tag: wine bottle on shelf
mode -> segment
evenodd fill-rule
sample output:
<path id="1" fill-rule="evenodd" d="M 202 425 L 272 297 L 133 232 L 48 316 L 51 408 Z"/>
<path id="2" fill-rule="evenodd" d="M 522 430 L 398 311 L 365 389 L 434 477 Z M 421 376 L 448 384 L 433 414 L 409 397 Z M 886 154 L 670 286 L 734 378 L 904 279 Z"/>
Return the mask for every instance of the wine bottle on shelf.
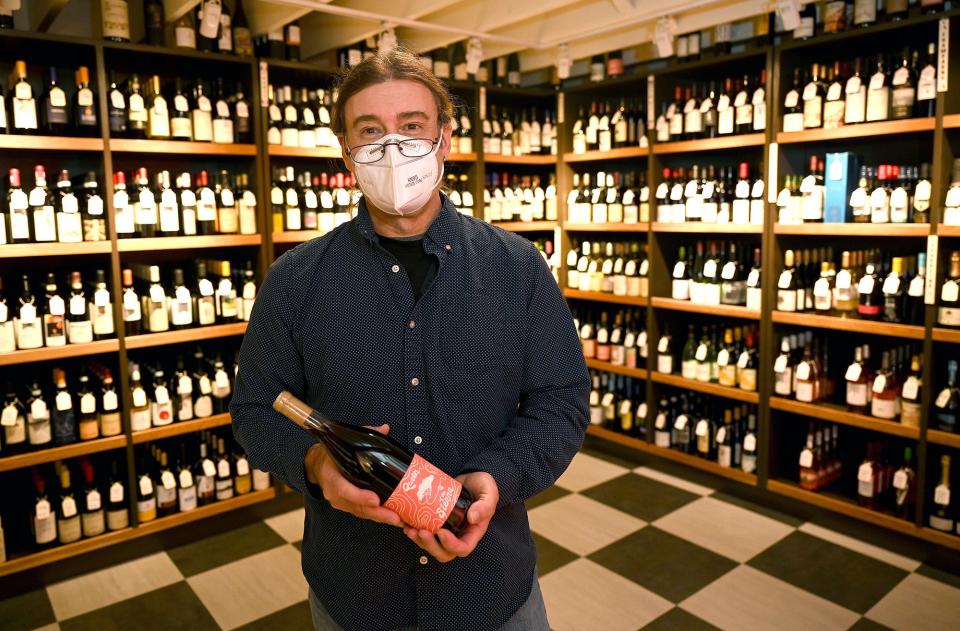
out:
<path id="1" fill-rule="evenodd" d="M 146 466 L 146 457 L 141 453 L 138 458 L 137 475 L 137 522 L 142 523 L 151 521 L 157 518 L 157 508 L 155 484 L 152 476 Z"/>
<path id="2" fill-rule="evenodd" d="M 170 324 L 167 308 L 167 297 L 166 292 L 160 281 L 159 266 L 149 266 L 146 270 L 145 280 L 148 284 L 147 291 L 142 297 L 142 310 L 146 315 L 146 322 L 149 332 L 163 332 L 169 330 Z"/>
<path id="3" fill-rule="evenodd" d="M 66 301 L 59 293 L 54 273 L 48 273 L 45 288 L 46 292 L 43 315 L 42 314 L 44 343 L 49 347 L 65 346 L 67 342 Z"/>
<path id="4" fill-rule="evenodd" d="M 112 373 L 105 369 L 101 377 L 102 386 L 101 395 L 100 434 L 105 437 L 114 436 L 119 435 L 122 431 L 122 425 L 121 414 L 119 410 L 119 399 L 113 379 Z"/>
<path id="5" fill-rule="evenodd" d="M 95 479 L 95 472 L 92 464 L 86 458 L 82 458 L 79 462 L 84 482 L 84 486 L 80 499 L 80 510 L 81 532 L 84 538 L 94 537 L 104 533 L 106 529 L 105 511 L 100 490 Z"/>
<path id="6" fill-rule="evenodd" d="M 158 449 L 155 457 L 157 468 L 156 500 L 157 514 L 160 517 L 167 516 L 176 512 L 178 505 L 178 495 L 177 480 L 169 465 L 168 454 L 164 451 Z"/>
<path id="7" fill-rule="evenodd" d="M 60 483 L 60 491 L 57 504 L 57 523 L 58 541 L 62 544 L 72 543 L 79 540 L 82 535 L 81 519 L 77 501 L 71 483 L 71 474 L 69 468 L 61 462 L 57 462 L 56 466 Z"/>
<path id="8" fill-rule="evenodd" d="M 216 441 L 217 448 L 216 467 L 217 471 L 215 481 L 215 497 L 217 501 L 229 499 L 234 496 L 234 487 L 233 468 L 230 459 L 225 450 L 225 442 L 223 438 L 218 438 Z"/>
<path id="9" fill-rule="evenodd" d="M 208 443 L 202 435 L 199 444 L 199 460 L 194 469 L 194 476 L 197 489 L 197 500 L 199 505 L 205 505 L 211 503 L 216 500 L 215 491 L 216 466 L 212 459 L 208 457 Z"/>
<path id="10" fill-rule="evenodd" d="M 117 458 L 111 460 L 111 473 L 107 484 L 108 494 L 108 499 L 106 511 L 106 529 L 113 532 L 129 527 L 129 511 L 126 499 L 125 475 L 121 475 Z"/>
<path id="11" fill-rule="evenodd" d="M 32 475 L 35 494 L 33 501 L 33 507 L 31 523 L 31 529 L 34 540 L 34 546 L 38 551 L 47 549 L 55 545 L 57 538 L 57 519 L 52 506 L 50 496 L 47 491 L 47 481 L 37 468 L 33 468 Z"/>
<path id="12" fill-rule="evenodd" d="M 21 60 L 17 60 L 14 65 L 12 93 L 11 98 L 12 124 L 10 128 L 12 134 L 32 134 L 38 132 L 38 116 L 36 100 L 33 93 L 33 89 L 27 78 L 27 70 L 26 63 Z"/>
<path id="13" fill-rule="evenodd" d="M 73 190 L 68 170 L 61 170 L 56 187 L 57 192 L 55 196 L 55 212 L 58 240 L 64 243 L 75 243 L 83 241 L 83 227 L 78 200 Z"/>
<path id="14" fill-rule="evenodd" d="M 220 16 L 222 8 L 222 0 L 205 0 L 199 4 L 196 14 L 196 33 L 197 49 L 206 52 L 213 52 L 217 51 L 219 33 L 220 29 Z"/>
<path id="15" fill-rule="evenodd" d="M 73 100 L 73 118 L 76 133 L 86 136 L 99 135 L 98 118 L 95 93 L 90 85 L 89 69 L 85 66 L 80 66 L 76 72 L 76 90 Z"/>
<path id="16" fill-rule="evenodd" d="M 149 139 L 170 139 L 170 118 L 166 99 L 161 92 L 160 80 L 158 75 L 153 75 L 150 82 L 150 86 L 151 90 L 147 102 L 147 117 L 146 134 Z"/>
<path id="17" fill-rule="evenodd" d="M 960 250 L 951 252 L 949 269 L 946 274 L 940 292 L 940 299 L 937 314 L 938 325 L 950 327 L 960 327 Z"/>
<path id="18" fill-rule="evenodd" d="M 27 445 L 26 421 L 27 413 L 25 406 L 20 400 L 10 381 L 7 385 L 2 414 L 0 414 L 0 425 L 3 429 L 3 454 L 12 455 L 23 452 Z"/>
<path id="19" fill-rule="evenodd" d="M 922 381 L 921 360 L 919 355 L 914 355 L 911 360 L 910 371 L 903 383 L 901 390 L 901 402 L 900 423 L 908 427 L 919 428 L 922 414 L 921 396 L 922 388 Z"/>
<path id="20" fill-rule="evenodd" d="M 146 391 L 141 382 L 141 375 L 139 367 L 134 363 L 130 372 L 131 385 L 130 386 L 132 406 L 130 413 L 131 432 L 141 431 L 151 428 L 151 406 Z"/>
<path id="21" fill-rule="evenodd" d="M 14 244 L 27 243 L 32 240 L 32 228 L 29 211 L 29 198 L 22 188 L 20 170 L 16 168 L 11 168 L 8 173 L 7 210 L 9 214 L 9 241 Z"/>
<path id="22" fill-rule="evenodd" d="M 126 119 L 126 131 L 129 138 L 140 139 L 146 138 L 147 134 L 148 112 L 139 77 L 137 74 L 132 74 L 127 82 L 127 91 L 126 100 L 127 104 Z"/>
<path id="23" fill-rule="evenodd" d="M 72 395 L 67 388 L 65 372 L 60 369 L 54 369 L 53 378 L 55 386 L 54 405 L 50 413 L 53 443 L 57 445 L 64 445 L 76 442 L 77 436 L 76 414 Z"/>
<path id="24" fill-rule="evenodd" d="M 153 392 L 150 402 L 151 423 L 153 427 L 160 427 L 168 425 L 174 421 L 173 404 L 167 384 L 165 374 L 161 368 L 157 367 L 153 372 Z"/>
<path id="25" fill-rule="evenodd" d="M 82 241 L 105 241 L 109 239 L 104 211 L 104 202 L 101 195 L 96 173 L 88 171 L 84 178 L 83 186 L 82 215 Z"/>
<path id="26" fill-rule="evenodd" d="M 953 533 L 955 524 L 954 509 L 952 502 L 950 472 L 951 456 L 944 453 L 941 457 L 941 472 L 939 484 L 934 488 L 933 499 L 933 505 L 929 517 L 929 525 L 936 530 Z"/>
<path id="27" fill-rule="evenodd" d="M 57 73 L 56 68 L 50 66 L 48 80 L 42 100 L 41 111 L 41 123 L 45 131 L 52 135 L 64 136 L 70 124 L 66 93 L 57 81 Z"/>
<path id="28" fill-rule="evenodd" d="M 191 466 L 187 459 L 186 452 L 186 443 L 180 442 L 180 456 L 177 465 L 177 504 L 178 508 L 181 513 L 193 510 L 198 507 L 198 490 Z"/>
<path id="29" fill-rule="evenodd" d="M 35 187 L 30 191 L 28 201 L 32 215 L 33 238 L 36 242 L 52 242 L 57 241 L 57 235 L 55 206 L 56 200 L 47 185 L 46 172 L 42 165 L 36 165 L 34 170 L 35 178 Z"/>
<path id="30" fill-rule="evenodd" d="M 916 499 L 916 475 L 913 465 L 913 448 L 908 445 L 904 447 L 903 461 L 900 468 L 894 473 L 891 484 L 894 490 L 894 506 L 895 514 L 902 519 L 909 520 L 914 519 L 914 510 Z"/>
<path id="31" fill-rule="evenodd" d="M 195 369 L 192 375 L 195 385 L 193 389 L 194 395 L 194 413 L 197 418 L 203 418 L 211 416 L 213 413 L 212 382 L 206 370 L 206 362 L 202 350 L 198 347 L 194 354 L 194 363 Z"/>
<path id="32" fill-rule="evenodd" d="M 44 322 L 38 316 L 37 299 L 31 288 L 29 276 L 25 274 L 22 277 L 22 288 L 14 320 L 14 330 L 18 349 L 30 349 L 39 348 L 44 345 Z"/>
<path id="33" fill-rule="evenodd" d="M 67 339 L 70 344 L 89 343 L 93 341 L 93 323 L 91 319 L 91 306 L 84 290 L 80 272 L 75 271 L 71 273 L 71 291 L 69 303 L 69 310 L 67 316 Z"/>
<path id="34" fill-rule="evenodd" d="M 960 413 L 960 391 L 957 380 L 958 364 L 956 360 L 952 359 L 947 362 L 947 381 L 945 386 L 939 393 L 934 402 L 934 408 L 935 422 L 930 424 L 939 430 L 953 433 L 957 433 L 958 417 Z"/>
<path id="35" fill-rule="evenodd" d="M 104 38 L 111 41 L 120 42 L 130 42 L 130 30 L 128 0 L 104 0 L 101 4 L 102 10 L 102 25 Z"/>

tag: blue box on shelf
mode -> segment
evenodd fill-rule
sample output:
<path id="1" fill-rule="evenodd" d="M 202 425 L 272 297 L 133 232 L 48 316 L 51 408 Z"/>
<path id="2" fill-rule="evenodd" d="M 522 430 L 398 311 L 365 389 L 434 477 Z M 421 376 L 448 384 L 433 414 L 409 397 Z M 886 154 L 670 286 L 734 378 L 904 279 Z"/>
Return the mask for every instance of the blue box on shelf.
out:
<path id="1" fill-rule="evenodd" d="M 857 185 L 862 158 L 856 154 L 848 152 L 826 154 L 825 175 L 824 223 L 848 223 L 853 221 L 849 200 L 851 194 Z"/>

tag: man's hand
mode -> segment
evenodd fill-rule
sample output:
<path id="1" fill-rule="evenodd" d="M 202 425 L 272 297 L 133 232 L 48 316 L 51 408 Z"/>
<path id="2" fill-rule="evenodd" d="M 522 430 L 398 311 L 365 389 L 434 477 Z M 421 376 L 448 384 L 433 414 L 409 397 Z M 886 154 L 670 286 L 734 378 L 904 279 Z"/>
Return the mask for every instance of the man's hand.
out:
<path id="1" fill-rule="evenodd" d="M 475 498 L 467 514 L 468 525 L 459 538 L 446 528 L 442 529 L 435 535 L 426 530 L 421 530 L 405 525 L 404 530 L 409 538 L 443 564 L 459 557 L 465 557 L 472 553 L 487 530 L 489 523 L 495 512 L 499 499 L 499 491 L 495 480 L 489 473 L 475 472 L 458 476 L 457 480 L 472 493 Z"/>
<path id="2" fill-rule="evenodd" d="M 325 499 L 335 508 L 361 518 L 398 527 L 402 525 L 400 518 L 395 512 L 381 506 L 379 496 L 372 491 L 359 488 L 352 483 L 344 476 L 323 445 L 319 443 L 309 449 L 304 461 L 306 476 L 308 481 L 321 487 Z M 388 424 L 372 428 L 386 435 L 389 430 Z"/>

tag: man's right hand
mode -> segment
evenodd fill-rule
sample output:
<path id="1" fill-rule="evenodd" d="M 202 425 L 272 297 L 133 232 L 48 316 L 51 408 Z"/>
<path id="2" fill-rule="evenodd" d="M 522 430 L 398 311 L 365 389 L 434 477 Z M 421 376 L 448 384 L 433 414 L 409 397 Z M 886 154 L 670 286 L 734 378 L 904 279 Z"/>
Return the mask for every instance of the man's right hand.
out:
<path id="1" fill-rule="evenodd" d="M 379 496 L 372 491 L 359 488 L 352 483 L 344 476 L 323 445 L 319 442 L 308 450 L 304 463 L 307 480 L 321 488 L 324 498 L 335 508 L 361 518 L 398 527 L 402 525 L 400 517 L 393 511 L 381 506 Z M 384 434 L 390 429 L 386 424 L 374 429 Z"/>

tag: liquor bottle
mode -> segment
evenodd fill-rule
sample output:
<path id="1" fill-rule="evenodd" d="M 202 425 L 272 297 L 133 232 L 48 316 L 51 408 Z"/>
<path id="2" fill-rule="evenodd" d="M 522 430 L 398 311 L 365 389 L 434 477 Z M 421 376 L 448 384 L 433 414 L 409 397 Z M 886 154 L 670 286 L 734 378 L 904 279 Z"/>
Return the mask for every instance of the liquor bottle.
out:
<path id="1" fill-rule="evenodd" d="M 233 470 L 230 460 L 225 450 L 225 445 L 223 437 L 216 439 L 217 450 L 216 467 L 217 471 L 215 481 L 215 499 L 220 501 L 234 497 L 234 482 L 232 474 Z"/>
<path id="2" fill-rule="evenodd" d="M 137 74 L 132 74 L 127 83 L 127 94 L 126 99 L 127 103 L 126 124 L 127 135 L 132 138 L 142 139 L 146 137 L 148 121 L 149 117 L 145 99 L 142 93 L 140 81 Z"/>
<path id="3" fill-rule="evenodd" d="M 956 360 L 952 359 L 947 362 L 947 384 L 939 393 L 934 403 L 935 424 L 936 429 L 947 432 L 957 432 L 958 413 L 960 415 L 960 389 L 957 384 L 957 375 L 958 365 Z"/>
<path id="4" fill-rule="evenodd" d="M 172 139 L 188 141 L 193 140 L 193 131 L 190 106 L 189 101 L 186 95 L 183 91 L 182 82 L 180 77 L 175 77 L 174 84 L 174 94 L 172 102 L 172 109 L 170 113 L 170 130 Z"/>
<path id="5" fill-rule="evenodd" d="M 27 78 L 26 62 L 18 59 L 14 65 L 13 75 L 16 79 L 12 88 L 11 104 L 12 118 L 11 132 L 17 134 L 27 134 L 36 133 L 38 129 L 38 121 L 37 104 L 33 94 L 33 89 Z"/>
<path id="6" fill-rule="evenodd" d="M 854 62 L 854 73 L 846 80 L 845 89 L 844 124 L 850 124 L 863 123 L 866 119 L 867 89 L 865 73 L 861 74 L 863 61 L 859 56 Z"/>
<path id="7" fill-rule="evenodd" d="M 935 42 L 930 42 L 927 47 L 925 60 L 919 70 L 917 79 L 916 104 L 915 115 L 919 117 L 930 117 L 935 116 L 937 55 Z"/>
<path id="8" fill-rule="evenodd" d="M 185 367 L 184 361 L 182 356 L 178 356 L 176 369 L 171 378 L 169 389 L 173 391 L 174 395 L 173 402 L 173 408 L 175 411 L 176 421 L 186 421 L 194 418 L 193 403 L 193 383 L 191 378 Z"/>
<path id="9" fill-rule="evenodd" d="M 196 142 L 213 142 L 213 104 L 209 96 L 206 92 L 206 83 L 202 80 L 197 80 L 194 86 L 193 99 L 190 116 L 193 133 L 193 140 Z"/>
<path id="10" fill-rule="evenodd" d="M 161 46 L 165 45 L 164 31 L 165 21 L 164 6 L 162 0 L 145 0 L 144 5 L 144 26 L 146 34 L 146 43 L 155 46 Z"/>
<path id="11" fill-rule="evenodd" d="M 81 531 L 84 539 L 102 534 L 106 531 L 105 511 L 100 491 L 95 479 L 94 466 L 84 457 L 79 462 L 85 485 L 81 496 L 80 511 Z"/>
<path id="12" fill-rule="evenodd" d="M 916 78 L 911 62 L 909 48 L 905 48 L 902 55 L 900 65 L 893 73 L 891 81 L 892 88 L 891 99 L 891 114 L 890 118 L 895 119 L 911 118 L 915 115 L 916 89 Z"/>
<path id="13" fill-rule="evenodd" d="M 197 201 L 196 208 L 196 215 L 197 233 L 201 235 L 212 235 L 216 233 L 217 208 L 216 196 L 213 190 L 209 186 L 208 174 L 206 170 L 201 170 L 197 177 L 197 188 L 195 195 Z"/>
<path id="14" fill-rule="evenodd" d="M 197 49 L 206 52 L 213 52 L 217 51 L 219 31 L 220 29 L 220 16 L 222 8 L 222 0 L 203 0 L 198 6 L 196 14 L 196 30 Z"/>
<path id="15" fill-rule="evenodd" d="M 45 288 L 46 292 L 42 317 L 43 325 L 43 334 L 44 344 L 49 347 L 65 346 L 67 342 L 66 319 L 66 301 L 59 293 L 54 273 L 48 273 Z"/>
<path id="16" fill-rule="evenodd" d="M 218 78 L 216 85 L 214 108 L 212 126 L 212 134 L 213 142 L 225 144 L 232 144 L 235 140 L 234 122 L 232 117 L 229 103 L 224 92 L 223 83 L 222 78 Z"/>
<path id="17" fill-rule="evenodd" d="M 138 458 L 137 475 L 137 521 L 142 523 L 154 520 L 157 516 L 157 510 L 156 491 L 153 478 L 146 466 L 146 460 L 142 453 Z"/>
<path id="18" fill-rule="evenodd" d="M 951 502 L 950 469 L 951 456 L 944 453 L 941 457 L 941 471 L 940 482 L 934 489 L 932 509 L 929 518 L 929 525 L 936 530 L 953 533 L 955 524 L 954 509 Z"/>
<path id="19" fill-rule="evenodd" d="M 742 445 L 741 469 L 747 473 L 752 473 L 756 472 L 758 455 L 757 448 L 756 423 L 756 415 L 752 413 L 748 415 L 747 431 L 743 438 Z"/>
<path id="20" fill-rule="evenodd" d="M 35 165 L 35 187 L 30 191 L 28 201 L 32 215 L 33 239 L 38 242 L 52 242 L 57 240 L 55 205 L 56 200 L 47 185 L 45 169 L 42 165 Z"/>
<path id="21" fill-rule="evenodd" d="M 143 331 L 141 300 L 134 287 L 133 282 L 133 271 L 126 267 L 122 272 L 122 307 L 125 335 L 130 336 L 140 335 Z"/>
<path id="22" fill-rule="evenodd" d="M 151 424 L 155 427 L 159 427 L 171 424 L 174 420 L 173 405 L 169 390 L 167 386 L 165 374 L 161 368 L 157 367 L 153 372 L 153 395 L 150 401 L 150 406 Z"/>
<path id="23" fill-rule="evenodd" d="M 68 170 L 62 170 L 57 181 L 55 199 L 55 211 L 58 240 L 65 243 L 76 243 L 83 241 L 83 227 L 78 200 L 73 191 Z"/>
<path id="24" fill-rule="evenodd" d="M 166 139 L 170 138 L 170 123 L 168 107 L 165 97 L 162 95 L 159 76 L 154 74 L 150 82 L 151 91 L 147 101 L 147 117 L 146 134 L 149 139 Z"/>
<path id="25" fill-rule="evenodd" d="M 103 0 L 101 4 L 102 10 L 102 25 L 104 38 L 111 41 L 122 42 L 130 42 L 129 8 L 127 0 Z"/>
<path id="26" fill-rule="evenodd" d="M 876 261 L 872 260 L 867 263 L 864 272 L 857 283 L 859 298 L 857 312 L 860 317 L 866 319 L 880 319 L 883 312 L 884 302 L 882 287 L 878 277 L 878 266 Z"/>
<path id="27" fill-rule="evenodd" d="M 220 234 L 234 234 L 239 232 L 240 224 L 239 210 L 234 192 L 231 187 L 229 175 L 226 170 L 221 170 L 214 190 L 217 213 L 216 225 Z"/>
<path id="28" fill-rule="evenodd" d="M 251 57 L 254 53 L 253 39 L 243 7 L 243 0 L 237 0 L 235 4 L 235 14 L 233 20 L 233 39 L 234 51 L 237 55 Z"/>
<path id="29" fill-rule="evenodd" d="M 950 327 L 960 327 L 960 251 L 953 251 L 950 255 L 950 266 L 942 285 L 940 293 L 940 302 L 938 306 L 937 321 L 939 325 Z"/>
<path id="30" fill-rule="evenodd" d="M 76 90 L 73 100 L 73 117 L 76 133 L 87 136 L 99 135 L 98 118 L 95 93 L 90 86 L 89 69 L 85 66 L 80 66 L 76 72 Z"/>
<path id="31" fill-rule="evenodd" d="M 25 273 L 22 277 L 22 288 L 14 319 L 13 325 L 17 348 L 22 350 L 42 347 L 44 343 L 44 323 L 37 313 L 37 300 L 31 288 L 29 277 Z"/>
<path id="32" fill-rule="evenodd" d="M 900 388 L 892 368 L 889 351 L 883 351 L 881 367 L 874 379 L 871 390 L 871 413 L 873 417 L 889 420 L 896 419 L 899 406 L 899 396 Z"/>
<path id="33" fill-rule="evenodd" d="M 191 177 L 189 173 L 181 173 L 177 180 L 177 184 L 181 217 L 182 221 L 182 234 L 185 236 L 192 236 L 196 235 L 198 230 L 197 223 L 197 200 L 196 193 L 192 190 Z"/>
<path id="34" fill-rule="evenodd" d="M 63 88 L 58 85 L 56 68 L 50 66 L 48 83 L 45 88 L 45 93 L 42 98 L 41 113 L 42 125 L 45 131 L 53 135 L 64 135 L 70 124 L 66 93 Z"/>
<path id="35" fill-rule="evenodd" d="M 220 355 L 217 354 L 212 365 L 213 383 L 212 393 L 214 414 L 223 414 L 227 413 L 231 394 L 231 385 L 229 376 Z"/>
<path id="36" fill-rule="evenodd" d="M 8 173 L 7 210 L 9 214 L 9 241 L 14 244 L 31 242 L 32 238 L 31 225 L 29 213 L 29 200 L 28 196 L 21 187 L 21 181 L 20 170 L 16 168 L 11 168 Z M 6 225 L 6 219 L 2 223 Z"/>
<path id="37" fill-rule="evenodd" d="M 141 374 L 138 366 L 134 364 L 130 374 L 131 384 L 130 388 L 131 394 L 132 408 L 130 413 L 131 431 L 141 431 L 151 428 L 151 409 L 147 394 L 141 382 Z"/>
<path id="38" fill-rule="evenodd" d="M 53 377 L 56 388 L 53 410 L 50 411 L 50 420 L 53 442 L 57 445 L 63 445 L 73 443 L 77 441 L 76 416 L 72 396 L 67 389 L 65 373 L 60 369 L 54 369 Z"/>
<path id="39" fill-rule="evenodd" d="M 81 519 L 76 498 L 71 485 L 71 475 L 69 469 L 60 462 L 56 462 L 56 468 L 60 484 L 60 491 L 57 503 L 57 530 L 59 543 L 64 544 L 71 543 L 79 540 L 82 535 Z"/>
<path id="40" fill-rule="evenodd" d="M 31 517 L 31 530 L 34 540 L 34 547 L 38 550 L 44 550 L 54 545 L 57 540 L 57 519 L 51 505 L 50 498 L 46 489 L 46 481 L 38 469 L 34 468 L 32 474 L 34 489 L 33 509 Z"/>
<path id="41" fill-rule="evenodd" d="M 194 354 L 194 361 L 195 369 L 192 376 L 196 385 L 193 389 L 194 393 L 194 415 L 198 418 L 210 417 L 213 413 L 212 383 L 210 378 L 206 371 L 206 362 L 202 351 L 199 347 Z"/>
<path id="42" fill-rule="evenodd" d="M 9 455 L 20 453 L 25 449 L 27 442 L 26 422 L 27 414 L 26 410 L 13 387 L 12 382 L 8 382 L 6 392 L 0 423 L 3 429 L 2 439 L 4 454 Z"/>
<path id="43" fill-rule="evenodd" d="M 882 290 L 884 303 L 883 310 L 883 320 L 888 322 L 901 323 L 905 318 L 905 304 L 906 288 L 903 279 L 903 257 L 893 257 L 891 271 L 883 281 Z"/>
<path id="44" fill-rule="evenodd" d="M 160 274 L 158 266 L 150 266 L 146 269 L 145 279 L 148 283 L 147 292 L 142 298 L 142 310 L 145 314 L 147 329 L 151 332 L 161 332 L 169 330 L 170 326 L 167 305 L 167 298 L 166 291 L 160 283 Z"/>
<path id="45" fill-rule="evenodd" d="M 901 402 L 900 423 L 908 427 L 919 428 L 922 411 L 921 398 L 922 384 L 920 356 L 914 355 L 911 360 L 910 371 L 903 383 L 900 394 Z"/>
<path id="46" fill-rule="evenodd" d="M 806 90 L 806 88 L 801 86 L 801 71 L 799 67 L 794 70 L 793 84 L 791 88 L 785 95 L 783 108 L 784 114 L 782 126 L 784 132 L 797 132 L 803 130 L 805 121 L 804 112 L 804 105 L 801 99 L 801 89 Z"/>
<path id="47" fill-rule="evenodd" d="M 229 261 L 210 261 L 219 267 L 220 280 L 216 288 L 215 302 L 216 306 L 217 320 L 220 323 L 228 323 L 237 321 L 239 314 L 239 305 L 237 297 L 237 290 L 233 283 L 232 278 L 230 263 Z"/>
<path id="48" fill-rule="evenodd" d="M 300 61 L 301 31 L 298 19 L 285 25 L 283 35 L 285 50 L 286 60 L 291 61 Z"/>
<path id="49" fill-rule="evenodd" d="M 115 211 L 115 219 L 118 238 L 131 238 L 136 236 L 136 220 L 134 206 L 130 201 L 130 196 L 126 182 L 126 177 L 122 171 L 118 171 L 114 173 L 114 186 L 113 203 Z"/>
<path id="50" fill-rule="evenodd" d="M 251 492 L 253 484 L 251 469 L 249 462 L 244 453 L 240 452 L 235 455 L 233 465 L 234 478 L 233 482 L 236 495 L 242 495 Z"/>
<path id="51" fill-rule="evenodd" d="M 863 348 L 859 346 L 855 348 L 854 359 L 845 373 L 846 389 L 846 404 L 850 411 L 862 414 L 866 413 L 870 398 L 870 385 L 867 372 L 864 368 Z"/>
<path id="52" fill-rule="evenodd" d="M 784 258 L 784 268 L 780 275 L 778 280 L 777 305 L 777 309 L 781 311 L 798 311 L 797 290 L 797 270 L 795 266 L 795 256 L 793 250 L 786 250 Z"/>
<path id="53" fill-rule="evenodd" d="M 866 122 L 887 120 L 890 116 L 890 83 L 883 55 L 878 55 L 875 72 L 871 75 L 866 97 Z M 863 0 L 862 4 L 869 4 Z"/>
<path id="54" fill-rule="evenodd" d="M 82 206 L 82 235 L 83 241 L 105 241 L 109 239 L 104 211 L 104 203 L 100 191 L 96 173 L 90 171 L 84 176 Z"/>
<path id="55" fill-rule="evenodd" d="M 274 403 L 274 409 L 314 434 L 324 445 L 345 476 L 357 485 L 375 491 L 387 507 L 398 511 L 407 524 L 434 531 L 444 526 L 457 535 L 466 525 L 466 516 L 473 499 L 471 493 L 419 456 L 411 453 L 375 430 L 338 424 L 300 401 L 288 392 L 282 392 Z M 436 493 L 429 496 L 434 509 L 429 517 L 417 508 L 425 507 L 427 494 L 414 495 L 406 493 L 402 496 L 403 480 L 410 480 L 416 471 L 422 475 L 429 471 L 434 477 L 433 482 Z M 375 477 L 366 472 L 375 468 L 381 470 L 384 475 Z"/>
<path id="56" fill-rule="evenodd" d="M 203 261 L 197 262 L 197 271 L 196 275 L 197 283 L 196 289 L 193 293 L 195 302 L 195 306 L 194 311 L 197 316 L 197 325 L 202 326 L 213 324 L 216 322 L 217 315 L 217 308 L 215 294 L 215 290 L 213 284 L 207 277 L 207 264 Z"/>
<path id="57" fill-rule="evenodd" d="M 192 470 L 186 456 L 186 443 L 180 442 L 180 456 L 177 465 L 177 505 L 180 512 L 188 512 L 198 507 L 198 490 Z"/>
<path id="58" fill-rule="evenodd" d="M 93 326 L 89 302 L 84 291 L 80 272 L 74 270 L 71 274 L 71 291 L 66 325 L 67 339 L 70 344 L 89 343 L 93 341 Z"/>
<path id="59" fill-rule="evenodd" d="M 206 505 L 216 500 L 215 491 L 216 465 L 208 456 L 208 443 L 202 436 L 199 442 L 199 460 L 194 469 L 194 476 L 197 489 L 197 500 L 199 505 Z"/>
<path id="60" fill-rule="evenodd" d="M 109 79 L 108 116 L 109 126 L 109 130 L 112 137 L 123 137 L 127 131 L 127 104 L 126 97 L 119 87 L 113 70 L 111 69 Z"/>
<path id="61" fill-rule="evenodd" d="M 820 66 L 813 63 L 810 81 L 804 87 L 802 98 L 803 104 L 803 124 L 805 129 L 818 128 L 823 126 L 823 114 L 824 86 L 820 79 Z"/>
<path id="62" fill-rule="evenodd" d="M 157 515 L 161 517 L 176 513 L 178 505 L 178 497 L 177 480 L 169 465 L 168 455 L 165 451 L 157 450 L 156 458 L 157 468 L 156 503 Z"/>
<path id="63" fill-rule="evenodd" d="M 894 490 L 894 510 L 896 515 L 902 519 L 913 520 L 916 495 L 916 475 L 913 466 L 913 448 L 909 445 L 904 447 L 903 461 L 900 468 L 894 473 L 891 484 Z"/>
<path id="64" fill-rule="evenodd" d="M 114 385 L 112 374 L 109 370 L 105 370 L 101 377 L 102 383 L 101 397 L 100 434 L 105 437 L 114 436 L 119 435 L 122 431 L 121 415 L 119 409 L 119 398 Z"/>
<path id="65" fill-rule="evenodd" d="M 223 1 L 221 5 L 220 22 L 220 26 L 219 35 L 217 41 L 217 51 L 223 53 L 234 53 L 233 22 L 227 2 Z"/>
<path id="66" fill-rule="evenodd" d="M 120 473 L 117 459 L 112 459 L 111 464 L 111 473 L 107 484 L 108 492 L 108 499 L 106 511 L 106 528 L 110 531 L 117 531 L 129 527 L 129 514 L 126 499 L 126 489 L 124 481 L 125 476 Z"/>

